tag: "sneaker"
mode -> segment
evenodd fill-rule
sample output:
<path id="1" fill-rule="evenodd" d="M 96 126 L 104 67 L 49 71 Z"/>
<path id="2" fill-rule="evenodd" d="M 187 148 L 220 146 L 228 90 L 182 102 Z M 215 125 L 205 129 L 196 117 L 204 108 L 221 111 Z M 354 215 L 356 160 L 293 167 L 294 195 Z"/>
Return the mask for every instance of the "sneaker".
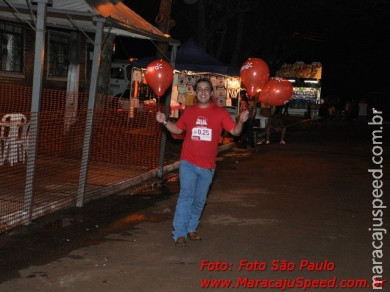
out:
<path id="1" fill-rule="evenodd" d="M 201 240 L 201 237 L 195 232 L 191 232 L 187 234 L 189 235 L 188 236 L 189 240 Z"/>
<path id="2" fill-rule="evenodd" d="M 281 139 L 280 144 L 286 144 L 286 143 L 283 139 L 282 141 Z"/>
<path id="3" fill-rule="evenodd" d="M 186 244 L 186 239 L 184 237 L 180 237 L 176 240 L 175 245 L 177 247 L 186 247 L 187 243 Z"/>
<path id="4" fill-rule="evenodd" d="M 270 144 L 270 141 L 268 140 L 267 139 L 266 144 Z"/>

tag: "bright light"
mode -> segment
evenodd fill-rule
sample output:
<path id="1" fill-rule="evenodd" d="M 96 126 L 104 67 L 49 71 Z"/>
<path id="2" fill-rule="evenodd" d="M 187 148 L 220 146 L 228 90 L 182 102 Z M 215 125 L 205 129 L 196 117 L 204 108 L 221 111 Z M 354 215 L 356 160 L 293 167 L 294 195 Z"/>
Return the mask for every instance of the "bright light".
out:
<path id="1" fill-rule="evenodd" d="M 230 79 L 229 77 L 228 82 L 228 84 L 230 88 L 239 88 L 240 86 L 240 82 L 239 80 L 235 78 L 236 79 Z"/>
<path id="2" fill-rule="evenodd" d="M 305 80 L 304 83 L 309 83 L 318 84 L 318 80 Z"/>

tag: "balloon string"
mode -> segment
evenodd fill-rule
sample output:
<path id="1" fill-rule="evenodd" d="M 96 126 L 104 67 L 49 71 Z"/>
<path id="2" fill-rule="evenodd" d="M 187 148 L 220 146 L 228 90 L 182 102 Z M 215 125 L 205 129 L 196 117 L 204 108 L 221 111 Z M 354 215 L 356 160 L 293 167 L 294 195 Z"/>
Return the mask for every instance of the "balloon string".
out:
<path id="1" fill-rule="evenodd" d="M 156 107 L 158 112 L 159 110 L 160 112 L 160 98 L 161 97 L 157 96 Z"/>

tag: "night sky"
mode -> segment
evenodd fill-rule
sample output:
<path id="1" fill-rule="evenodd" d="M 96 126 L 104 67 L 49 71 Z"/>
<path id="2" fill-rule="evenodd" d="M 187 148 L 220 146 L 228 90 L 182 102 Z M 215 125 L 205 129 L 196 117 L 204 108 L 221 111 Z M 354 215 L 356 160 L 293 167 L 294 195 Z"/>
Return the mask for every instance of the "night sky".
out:
<path id="1" fill-rule="evenodd" d="M 245 12 L 245 28 L 238 63 L 238 67 L 249 57 L 263 58 L 270 66 L 272 75 L 284 63 L 293 63 L 297 61 L 303 61 L 308 64 L 319 61 L 323 65 L 322 88 L 322 96 L 339 96 L 343 98 L 356 98 L 376 96 L 375 106 L 383 108 L 388 105 L 387 81 L 390 70 L 389 46 L 390 28 L 390 0 L 365 1 L 345 0 L 334 1 L 328 0 L 277 0 L 273 1 L 253 0 L 204 0 L 206 9 L 206 26 L 216 23 L 222 24 L 231 7 L 246 7 L 251 6 L 250 10 Z M 198 39 L 196 4 L 190 5 L 181 0 L 173 0 L 171 16 L 176 23 L 169 33 L 182 43 L 189 39 Z M 156 51 L 153 45 L 148 41 L 121 39 L 117 41 L 116 58 L 143 57 L 154 55 Z M 224 42 L 222 46 L 211 42 L 207 44 L 206 51 L 216 57 L 216 50 L 221 50 L 218 60 L 231 65 L 232 49 L 235 45 L 236 21 L 234 16 L 225 20 L 229 28 L 229 42 Z M 152 24 L 156 26 L 155 18 L 159 10 L 160 0 L 148 0 L 145 6 L 146 0 L 124 0 L 125 4 Z M 226 6 L 221 9 L 217 6 L 222 4 Z"/>

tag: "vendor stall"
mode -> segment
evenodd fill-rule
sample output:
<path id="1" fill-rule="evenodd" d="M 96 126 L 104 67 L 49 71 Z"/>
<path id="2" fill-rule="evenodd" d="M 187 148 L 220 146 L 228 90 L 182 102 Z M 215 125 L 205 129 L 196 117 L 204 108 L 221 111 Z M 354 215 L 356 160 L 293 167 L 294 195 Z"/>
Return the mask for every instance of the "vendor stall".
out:
<path id="1" fill-rule="evenodd" d="M 234 119 L 237 113 L 237 106 L 240 90 L 240 77 L 207 72 L 179 71 L 175 70 L 171 91 L 170 108 L 170 116 L 173 118 L 178 118 L 181 110 L 184 110 L 186 106 L 190 106 L 194 104 L 195 94 L 193 87 L 198 79 L 205 77 L 209 78 L 213 85 L 213 89 L 214 93 L 213 97 L 214 101 L 217 105 L 226 107 L 233 119 Z M 149 105 L 158 102 L 157 98 L 153 91 L 146 82 L 145 77 L 146 68 L 140 68 L 132 67 L 130 87 L 118 100 L 118 105 L 122 111 L 129 111 L 129 116 L 132 117 L 133 109 L 142 106 L 147 103 Z"/>
<path id="2" fill-rule="evenodd" d="M 297 62 L 293 64 L 285 64 L 276 72 L 276 76 L 286 78 L 293 84 L 293 94 L 292 98 L 286 107 L 288 106 L 288 115 L 305 116 L 313 118 L 318 114 L 318 105 L 320 104 L 321 94 L 321 84 L 322 66 L 319 62 L 314 62 L 311 64 L 305 64 L 302 62 Z"/>
<path id="3" fill-rule="evenodd" d="M 193 40 L 189 40 L 179 47 L 177 51 L 173 81 L 171 90 L 170 115 L 173 118 L 178 118 L 181 110 L 188 106 L 193 105 L 195 94 L 193 90 L 193 86 L 199 78 L 208 77 L 213 84 L 214 95 L 213 97 L 216 104 L 227 108 L 232 117 L 235 117 L 237 110 L 237 101 L 239 96 L 241 81 L 239 77 L 226 75 L 229 70 L 229 66 L 222 63 L 208 54 L 205 50 L 196 44 Z M 132 61 L 131 81 L 126 94 L 124 94 L 119 103 L 122 109 L 131 112 L 133 106 L 142 106 L 142 103 L 158 102 L 156 96 L 146 82 L 144 77 L 145 69 L 155 58 L 154 56 L 144 58 Z M 135 103 L 131 101 L 137 99 Z"/>
<path id="4" fill-rule="evenodd" d="M 180 110 L 182 110 L 187 106 L 193 105 L 195 100 L 195 92 L 193 87 L 198 79 L 204 77 L 209 78 L 213 85 L 213 89 L 214 93 L 213 98 L 215 103 L 219 106 L 223 106 L 229 109 L 229 113 L 234 117 L 236 113 L 235 109 L 240 90 L 240 78 L 232 76 L 206 72 L 197 72 L 177 71 L 174 75 L 171 98 L 171 117 L 178 118 Z"/>

